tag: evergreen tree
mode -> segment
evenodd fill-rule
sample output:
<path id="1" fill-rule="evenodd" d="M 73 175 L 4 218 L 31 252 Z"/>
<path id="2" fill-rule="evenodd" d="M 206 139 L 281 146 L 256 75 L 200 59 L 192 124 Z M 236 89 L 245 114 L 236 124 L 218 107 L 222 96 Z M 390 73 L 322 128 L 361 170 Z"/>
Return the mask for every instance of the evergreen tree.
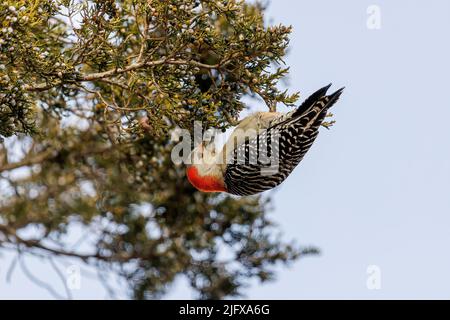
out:
<path id="1" fill-rule="evenodd" d="M 241 100 L 243 96 L 260 96 L 271 110 L 279 103 L 292 106 L 299 97 L 277 89 L 277 83 L 288 73 L 282 59 L 288 45 L 289 26 L 264 26 L 263 5 L 234 0 L 161 0 L 87 1 L 65 0 L 2 0 L 0 7 L 0 246 L 49 258 L 76 258 L 101 269 L 112 269 L 128 281 L 131 297 L 141 299 L 161 296 L 177 275 L 184 275 L 201 298 L 221 298 L 238 294 L 250 278 L 258 278 L 263 281 L 273 278 L 273 265 L 279 262 L 289 263 L 300 255 L 316 252 L 283 242 L 267 214 L 271 209 L 270 196 L 244 197 L 199 193 L 188 183 L 182 166 L 173 163 L 170 156 L 174 142 L 170 133 L 177 127 L 192 131 L 194 121 L 202 121 L 204 127 L 229 128 L 245 107 Z M 87 253 L 67 244 L 66 236 L 73 224 L 82 224 L 89 233 L 87 241 L 91 251 Z"/>

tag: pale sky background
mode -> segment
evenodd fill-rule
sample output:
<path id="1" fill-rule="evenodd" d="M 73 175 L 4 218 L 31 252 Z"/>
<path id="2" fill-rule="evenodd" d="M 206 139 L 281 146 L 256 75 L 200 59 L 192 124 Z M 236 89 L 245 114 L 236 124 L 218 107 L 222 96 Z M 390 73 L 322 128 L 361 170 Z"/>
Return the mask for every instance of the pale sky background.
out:
<path id="1" fill-rule="evenodd" d="M 449 91 L 450 60 L 450 0 L 343 1 L 323 0 L 307 1 L 273 0 L 266 15 L 272 24 L 293 25 L 290 49 L 286 62 L 291 67 L 289 88 L 301 91 L 303 98 L 332 81 L 335 89 L 346 86 L 344 94 L 333 110 L 337 124 L 329 131 L 324 129 L 302 163 L 274 194 L 275 211 L 270 215 L 280 226 L 286 240 L 295 239 L 299 244 L 319 246 L 323 253 L 319 256 L 301 259 L 288 268 L 279 267 L 276 281 L 265 284 L 254 283 L 244 291 L 246 299 L 274 299 L 357 298 L 362 299 L 425 298 L 450 299 L 450 98 Z M 0 298 L 54 298 L 46 290 L 30 282 L 19 268 L 14 271 L 10 284 L 5 279 L 12 255 L 3 253 L 0 259 Z M 58 277 L 47 263 L 29 258 L 27 265 L 34 275 L 48 282 L 63 296 L 64 290 Z M 101 299 L 107 297 L 101 284 L 83 271 L 81 290 L 71 292 L 74 298 Z M 367 26 L 367 7 L 377 4 L 381 11 L 381 30 L 370 30 Z M 381 289 L 369 290 L 366 285 L 369 265 L 377 265 L 381 272 Z M 192 293 L 183 280 L 178 280 L 165 298 L 193 298 Z M 264 105 L 254 106 L 262 110 Z"/>

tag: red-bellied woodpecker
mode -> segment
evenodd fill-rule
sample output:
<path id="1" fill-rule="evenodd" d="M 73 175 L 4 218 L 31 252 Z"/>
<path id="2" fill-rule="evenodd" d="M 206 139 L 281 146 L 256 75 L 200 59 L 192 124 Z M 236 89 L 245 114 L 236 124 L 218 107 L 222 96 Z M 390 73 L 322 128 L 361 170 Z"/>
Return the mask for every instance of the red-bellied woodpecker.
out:
<path id="1" fill-rule="evenodd" d="M 307 98 L 301 106 L 288 113 L 268 112 L 257 112 L 242 120 L 235 129 L 219 154 L 202 144 L 195 148 L 191 154 L 195 162 L 187 166 L 187 176 L 192 185 L 201 191 L 208 192 L 226 192 L 237 195 L 253 195 L 274 188 L 283 182 L 303 158 L 316 138 L 329 109 L 339 98 L 344 88 L 342 88 L 330 95 L 326 95 L 330 85 L 320 89 Z"/>

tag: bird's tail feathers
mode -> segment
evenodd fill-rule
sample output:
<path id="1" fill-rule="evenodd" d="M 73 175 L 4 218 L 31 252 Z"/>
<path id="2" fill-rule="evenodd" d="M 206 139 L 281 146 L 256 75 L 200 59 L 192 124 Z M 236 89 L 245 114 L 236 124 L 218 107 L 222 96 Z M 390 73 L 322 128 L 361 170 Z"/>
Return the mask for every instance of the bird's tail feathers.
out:
<path id="1" fill-rule="evenodd" d="M 326 116 L 329 109 L 336 103 L 343 92 L 344 88 L 342 88 L 329 95 L 324 95 L 318 98 L 306 112 L 303 112 L 297 117 L 298 121 L 298 125 L 305 128 L 318 128 L 324 120 Z"/>
<path id="2" fill-rule="evenodd" d="M 338 101 L 342 93 L 345 88 L 344 86 L 328 96 L 328 101 L 326 104 L 324 109 L 328 110 L 330 108 Z"/>
<path id="3" fill-rule="evenodd" d="M 328 90 L 332 85 L 331 82 L 330 84 L 318 90 L 309 96 L 297 109 L 292 115 L 292 118 L 305 115 L 314 109 L 318 108 L 323 109 L 321 108 L 329 109 L 339 98 L 342 93 L 344 88 L 342 88 L 331 94 L 327 96 L 326 94 Z"/>
<path id="4" fill-rule="evenodd" d="M 331 86 L 331 82 L 330 84 L 322 88 L 321 88 L 309 96 L 297 109 L 293 114 L 292 117 L 300 116 L 301 115 L 306 113 L 312 109 L 318 100 L 325 96 L 328 90 Z"/>

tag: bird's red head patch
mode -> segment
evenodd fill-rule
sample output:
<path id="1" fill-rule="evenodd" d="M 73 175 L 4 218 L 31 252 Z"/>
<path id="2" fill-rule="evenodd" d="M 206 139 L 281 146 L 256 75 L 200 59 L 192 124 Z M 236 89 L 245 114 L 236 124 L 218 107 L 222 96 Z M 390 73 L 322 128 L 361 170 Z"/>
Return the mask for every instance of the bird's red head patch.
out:
<path id="1" fill-rule="evenodd" d="M 193 186 L 199 190 L 205 192 L 225 192 L 226 189 L 222 181 L 216 177 L 212 176 L 201 176 L 195 166 L 189 166 L 186 170 L 186 172 L 188 179 Z"/>

